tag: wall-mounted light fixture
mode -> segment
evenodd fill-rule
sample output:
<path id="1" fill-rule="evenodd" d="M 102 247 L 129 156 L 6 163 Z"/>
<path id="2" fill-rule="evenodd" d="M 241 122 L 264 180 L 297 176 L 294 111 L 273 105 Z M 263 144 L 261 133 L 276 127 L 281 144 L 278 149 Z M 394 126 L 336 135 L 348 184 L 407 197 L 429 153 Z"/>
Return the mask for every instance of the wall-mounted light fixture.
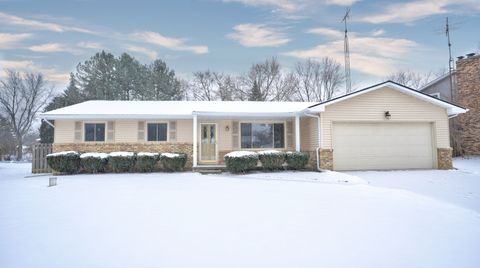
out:
<path id="1" fill-rule="evenodd" d="M 231 128 L 227 125 L 225 128 L 225 130 L 227 133 L 230 129 Z"/>
<path id="2" fill-rule="evenodd" d="M 387 120 L 389 120 L 391 117 L 391 115 L 389 111 L 385 111 L 384 115 Z"/>

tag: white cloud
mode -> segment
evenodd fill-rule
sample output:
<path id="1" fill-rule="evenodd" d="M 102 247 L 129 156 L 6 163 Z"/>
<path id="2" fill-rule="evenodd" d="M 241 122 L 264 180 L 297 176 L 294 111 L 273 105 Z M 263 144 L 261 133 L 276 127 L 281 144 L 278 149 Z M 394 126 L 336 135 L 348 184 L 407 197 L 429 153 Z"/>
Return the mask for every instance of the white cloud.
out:
<path id="1" fill-rule="evenodd" d="M 380 77 L 384 77 L 397 70 L 400 62 L 419 45 L 412 40 L 370 36 L 359 36 L 358 34 L 352 33 L 355 38 L 350 38 L 350 58 L 351 68 L 360 72 Z M 344 63 L 344 43 L 342 39 L 333 41 L 322 44 L 310 49 L 302 50 L 296 50 L 285 53 L 285 55 L 303 59 L 312 58 L 317 58 L 330 57 L 341 63 Z"/>
<path id="2" fill-rule="evenodd" d="M 143 32 L 137 32 L 130 35 L 131 38 L 136 39 L 135 41 L 139 41 L 152 44 L 163 47 L 173 50 L 184 51 L 188 51 L 197 54 L 203 54 L 208 53 L 208 46 L 199 46 L 187 45 L 185 39 L 181 39 L 177 38 L 167 37 L 155 32 L 145 31 Z"/>
<path id="3" fill-rule="evenodd" d="M 0 49 L 18 48 L 19 43 L 20 43 L 25 40 L 31 38 L 33 35 L 29 33 L 21 33 L 17 34 L 11 33 L 0 33 Z"/>
<path id="4" fill-rule="evenodd" d="M 359 1 L 360 0 L 224 0 L 224 2 L 236 2 L 241 3 L 248 6 L 261 7 L 268 7 L 280 11 L 288 13 L 298 12 L 298 11 L 307 9 L 310 7 L 318 5 L 330 5 L 349 6 Z"/>
<path id="5" fill-rule="evenodd" d="M 375 37 L 384 35 L 385 34 L 385 30 L 381 29 L 377 30 L 372 33 L 372 36 L 376 36 Z"/>
<path id="6" fill-rule="evenodd" d="M 350 6 L 359 1 L 360 0 L 325 0 L 325 3 L 331 5 L 348 6 Z"/>
<path id="7" fill-rule="evenodd" d="M 261 24 L 239 24 L 234 27 L 235 32 L 228 34 L 227 37 L 234 40 L 238 41 L 242 45 L 246 47 L 274 47 L 283 45 L 291 41 L 286 36 L 277 29 L 271 28 Z"/>
<path id="8" fill-rule="evenodd" d="M 477 0 L 412 0 L 414 1 L 406 2 L 394 3 L 387 5 L 383 11 L 370 15 L 365 16 L 359 19 L 359 21 L 376 24 L 385 23 L 409 23 L 434 15 L 446 14 L 450 12 L 463 13 L 467 13 L 473 10 L 480 11 L 480 5 Z"/>
<path id="9" fill-rule="evenodd" d="M 304 8 L 305 4 L 308 1 L 302 0 L 224 0 L 224 2 L 238 2 L 248 6 L 263 6 L 270 7 L 284 11 L 289 12 L 297 11 Z"/>
<path id="10" fill-rule="evenodd" d="M 65 44 L 57 43 L 45 43 L 45 44 L 30 46 L 29 48 L 31 51 L 43 53 L 52 53 L 65 52 L 70 53 L 76 55 L 81 53 L 81 51 L 75 48 Z"/>
<path id="11" fill-rule="evenodd" d="M 95 42 L 81 42 L 77 44 L 77 47 L 87 49 L 102 49 L 103 47 L 101 43 Z"/>
<path id="12" fill-rule="evenodd" d="M 44 30 L 56 32 L 78 32 L 83 33 L 94 34 L 96 33 L 92 31 L 81 27 L 68 26 L 55 23 L 45 22 L 37 20 L 28 19 L 12 15 L 0 11 L 0 23 L 11 25 L 21 26 L 26 27 L 32 29 L 40 30 Z"/>
<path id="13" fill-rule="evenodd" d="M 125 47 L 127 48 L 126 49 L 130 51 L 140 53 L 145 55 L 149 58 L 153 60 L 157 59 L 158 57 L 158 53 L 155 51 L 154 50 L 143 47 L 137 46 L 129 45 Z"/>
<path id="14" fill-rule="evenodd" d="M 319 35 L 326 36 L 326 37 L 338 39 L 339 38 L 343 38 L 344 34 L 343 32 L 335 29 L 323 27 L 316 27 L 318 28 L 314 28 L 307 30 L 307 33 L 317 34 Z"/>
<path id="15" fill-rule="evenodd" d="M 47 81 L 54 83 L 61 84 L 65 84 L 69 81 L 70 75 L 68 72 L 61 72 L 53 68 L 46 68 L 37 64 L 30 60 L 0 60 L 0 75 L 2 78 L 5 74 L 5 70 L 12 69 L 18 71 L 33 72 L 37 72 L 42 73 Z"/>

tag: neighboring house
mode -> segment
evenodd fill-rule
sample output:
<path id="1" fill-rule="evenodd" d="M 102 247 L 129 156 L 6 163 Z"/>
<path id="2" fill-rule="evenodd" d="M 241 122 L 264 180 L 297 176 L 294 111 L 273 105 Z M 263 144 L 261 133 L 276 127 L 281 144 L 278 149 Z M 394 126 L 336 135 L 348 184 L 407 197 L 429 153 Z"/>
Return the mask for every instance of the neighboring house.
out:
<path id="1" fill-rule="evenodd" d="M 450 120 L 451 136 L 452 142 L 456 155 L 480 155 L 480 55 L 471 53 L 465 56 L 459 57 L 456 63 L 456 69 L 453 74 L 452 80 L 453 84 L 452 91 L 450 91 L 450 75 L 448 74 L 442 76 L 429 83 L 420 89 L 421 92 L 440 98 L 440 99 L 458 104 L 469 109 L 469 113 L 463 114 Z"/>
<path id="2" fill-rule="evenodd" d="M 119 151 L 186 152 L 189 156 L 187 166 L 217 165 L 223 163 L 223 155 L 235 150 L 250 150 L 254 151 L 271 149 L 305 151 L 311 154 L 311 168 L 318 164 L 322 169 L 346 170 L 438 168 L 443 169 L 452 168 L 449 135 L 448 118 L 467 111 L 461 107 L 438 99 L 393 82 L 387 81 L 323 103 L 287 102 L 247 102 L 161 101 L 90 101 L 43 113 L 41 118 L 55 121 L 53 151 L 70 150 L 104 152 Z"/>

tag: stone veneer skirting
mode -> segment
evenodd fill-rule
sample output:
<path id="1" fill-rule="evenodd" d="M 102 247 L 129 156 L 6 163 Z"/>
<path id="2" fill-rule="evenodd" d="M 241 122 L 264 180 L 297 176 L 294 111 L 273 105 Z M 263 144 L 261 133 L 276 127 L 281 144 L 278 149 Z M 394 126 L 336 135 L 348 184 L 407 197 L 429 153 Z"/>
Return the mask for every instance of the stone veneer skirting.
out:
<path id="1" fill-rule="evenodd" d="M 166 142 L 168 143 L 53 143 L 53 152 L 67 151 L 90 152 L 97 152 L 108 153 L 117 151 L 138 152 L 168 153 L 166 152 L 175 153 L 173 152 L 183 153 L 187 154 L 187 159 L 186 168 L 192 168 L 192 163 L 193 147 L 192 143 Z"/>
<path id="2" fill-rule="evenodd" d="M 333 150 L 331 149 L 320 149 L 320 168 L 322 169 L 329 170 L 333 170 Z"/>
<path id="3" fill-rule="evenodd" d="M 452 148 L 437 148 L 437 155 L 438 169 L 451 169 L 453 168 L 452 159 Z"/>

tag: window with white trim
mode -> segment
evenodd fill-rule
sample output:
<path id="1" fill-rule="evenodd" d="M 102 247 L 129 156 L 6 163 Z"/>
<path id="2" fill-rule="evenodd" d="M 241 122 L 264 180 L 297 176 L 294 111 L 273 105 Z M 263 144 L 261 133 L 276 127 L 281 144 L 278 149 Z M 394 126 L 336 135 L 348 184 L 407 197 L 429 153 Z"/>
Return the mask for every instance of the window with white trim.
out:
<path id="1" fill-rule="evenodd" d="M 240 123 L 241 141 L 241 148 L 285 148 L 285 128 L 284 123 Z"/>
<path id="2" fill-rule="evenodd" d="M 166 123 L 148 123 L 147 126 L 147 135 L 148 141 L 167 141 L 168 124 Z"/>
<path id="3" fill-rule="evenodd" d="M 101 142 L 105 141 L 105 123 L 85 123 L 84 126 L 84 131 L 85 135 L 84 136 L 84 140 L 88 142 Z"/>

